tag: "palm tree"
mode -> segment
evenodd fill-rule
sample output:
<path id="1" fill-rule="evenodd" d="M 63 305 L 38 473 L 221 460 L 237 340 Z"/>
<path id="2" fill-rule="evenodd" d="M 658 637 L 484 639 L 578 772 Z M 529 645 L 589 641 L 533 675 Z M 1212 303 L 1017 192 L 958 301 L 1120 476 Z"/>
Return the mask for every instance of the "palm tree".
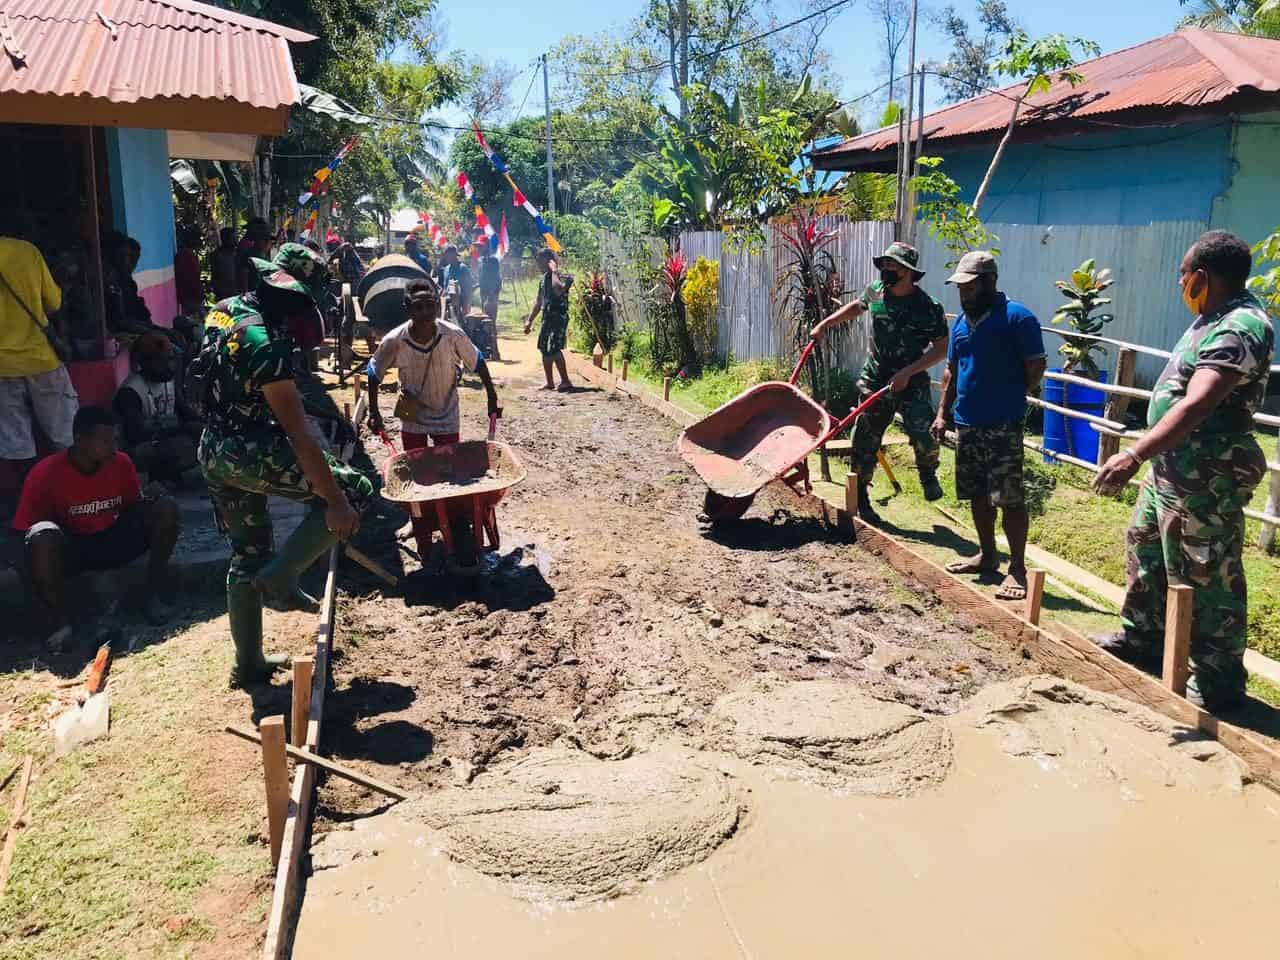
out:
<path id="1" fill-rule="evenodd" d="M 1194 0 L 1191 11 L 1180 20 L 1180 25 L 1199 27 L 1205 29 L 1270 38 L 1280 39 L 1280 0 Z M 1182 6 L 1187 6 L 1190 0 L 1181 0 Z"/>

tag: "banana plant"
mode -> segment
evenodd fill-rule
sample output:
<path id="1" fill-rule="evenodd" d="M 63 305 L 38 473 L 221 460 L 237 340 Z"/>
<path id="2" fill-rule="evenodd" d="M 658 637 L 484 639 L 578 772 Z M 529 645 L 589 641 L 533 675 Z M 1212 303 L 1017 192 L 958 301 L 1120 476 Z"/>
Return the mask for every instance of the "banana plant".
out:
<path id="1" fill-rule="evenodd" d="M 1054 283 L 1067 299 L 1052 318 L 1052 324 L 1069 326 L 1075 332 L 1093 337 L 1099 335 L 1105 326 L 1116 318 L 1114 314 L 1094 312 L 1112 303 L 1111 299 L 1101 295 L 1115 283 L 1110 268 L 1097 269 L 1093 258 L 1085 261 L 1073 272 L 1068 280 L 1059 280 Z M 1100 376 L 1100 370 L 1094 359 L 1094 353 L 1106 354 L 1106 346 L 1096 340 L 1064 334 L 1064 342 L 1058 351 L 1064 358 L 1064 371 L 1097 380 Z"/>

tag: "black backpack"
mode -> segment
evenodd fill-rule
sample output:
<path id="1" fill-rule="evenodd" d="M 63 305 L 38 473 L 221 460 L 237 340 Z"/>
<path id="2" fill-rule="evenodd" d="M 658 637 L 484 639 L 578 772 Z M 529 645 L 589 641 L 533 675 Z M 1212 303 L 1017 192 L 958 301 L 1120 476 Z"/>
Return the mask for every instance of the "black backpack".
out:
<path id="1" fill-rule="evenodd" d="M 199 352 L 188 364 L 183 380 L 186 403 L 201 421 L 208 421 L 218 404 L 218 384 L 224 358 L 223 347 L 230 336 L 253 325 L 261 325 L 263 321 L 260 316 L 252 316 L 230 324 L 230 317 L 220 302 L 208 315 Z M 227 320 L 225 324 L 218 321 L 223 318 Z"/>

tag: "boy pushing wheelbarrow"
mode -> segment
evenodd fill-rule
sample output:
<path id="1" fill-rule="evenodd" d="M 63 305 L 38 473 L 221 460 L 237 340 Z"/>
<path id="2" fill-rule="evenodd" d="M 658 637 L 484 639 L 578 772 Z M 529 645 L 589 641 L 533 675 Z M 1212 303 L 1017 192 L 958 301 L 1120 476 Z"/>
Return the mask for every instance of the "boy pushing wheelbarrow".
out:
<path id="1" fill-rule="evenodd" d="M 408 320 L 385 335 L 368 365 L 368 425 L 373 432 L 386 436 L 378 399 L 378 389 L 383 378 L 391 368 L 397 368 L 400 389 L 394 413 L 402 422 L 402 442 L 406 453 L 460 443 L 460 417 L 458 387 L 458 369 L 477 372 L 487 394 L 491 433 L 501 413 L 496 391 L 483 355 L 461 328 L 440 318 L 442 299 L 439 289 L 429 278 L 410 280 L 403 292 Z M 434 531 L 440 528 L 435 512 L 422 510 L 412 515 L 412 527 L 421 558 L 427 558 Z M 463 538 L 470 518 L 460 518 L 455 527 Z"/>

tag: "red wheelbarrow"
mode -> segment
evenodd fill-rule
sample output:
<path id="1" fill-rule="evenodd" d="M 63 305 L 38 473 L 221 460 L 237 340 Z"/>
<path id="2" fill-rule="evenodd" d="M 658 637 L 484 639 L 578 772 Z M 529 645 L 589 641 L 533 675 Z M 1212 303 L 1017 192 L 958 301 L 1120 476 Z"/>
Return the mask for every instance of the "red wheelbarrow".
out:
<path id="1" fill-rule="evenodd" d="M 398 453 L 384 432 L 382 438 L 392 454 L 383 465 L 383 498 L 390 501 L 405 504 L 414 518 L 428 518 L 442 534 L 447 569 L 458 575 L 469 576 L 478 572 L 480 551 L 501 548 L 495 508 L 509 489 L 523 480 L 527 472 L 512 447 L 494 440 L 495 418 L 491 418 L 489 440 L 464 442 Z M 418 543 L 420 552 L 427 550 L 431 544 Z"/>
<path id="2" fill-rule="evenodd" d="M 807 457 L 845 429 L 890 389 L 889 384 L 876 391 L 838 422 L 819 404 L 794 386 L 817 341 L 811 341 L 804 349 L 788 382 L 767 382 L 750 388 L 682 432 L 677 442 L 677 451 L 708 487 L 704 500 L 704 512 L 713 524 L 737 519 L 747 511 L 759 490 L 774 480 L 781 480 L 798 493 L 811 491 Z"/>

